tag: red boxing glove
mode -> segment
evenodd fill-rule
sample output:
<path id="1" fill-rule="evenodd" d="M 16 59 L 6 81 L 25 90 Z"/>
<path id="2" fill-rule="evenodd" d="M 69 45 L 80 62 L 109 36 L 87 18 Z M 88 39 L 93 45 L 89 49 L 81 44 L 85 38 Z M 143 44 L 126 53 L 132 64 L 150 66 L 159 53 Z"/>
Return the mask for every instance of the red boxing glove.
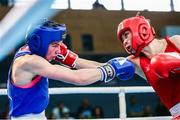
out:
<path id="1" fill-rule="evenodd" d="M 157 75 L 162 78 L 166 78 L 169 77 L 170 72 L 171 73 L 176 74 L 180 74 L 180 54 L 178 53 L 161 53 L 155 56 L 151 59 L 151 66 L 154 70 Z"/>
<path id="2" fill-rule="evenodd" d="M 75 53 L 69 50 L 67 47 L 64 43 L 61 43 L 60 46 L 60 50 L 61 52 L 56 56 L 55 61 L 60 62 L 60 63 L 68 66 L 72 68 L 76 67 L 75 66 L 75 63 L 78 57 L 79 56 Z"/>

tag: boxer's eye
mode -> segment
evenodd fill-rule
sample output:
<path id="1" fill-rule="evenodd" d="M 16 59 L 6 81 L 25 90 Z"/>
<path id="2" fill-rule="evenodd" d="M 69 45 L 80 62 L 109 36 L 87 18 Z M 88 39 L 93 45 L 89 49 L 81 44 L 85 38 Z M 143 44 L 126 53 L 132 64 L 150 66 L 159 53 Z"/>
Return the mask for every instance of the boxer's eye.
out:
<path id="1" fill-rule="evenodd" d="M 121 37 L 122 42 L 125 41 L 123 40 L 128 38 L 129 32 L 127 31 L 123 33 Z"/>
<path id="2" fill-rule="evenodd" d="M 125 38 L 127 38 L 129 34 L 129 32 L 125 32 L 124 35 Z"/>
<path id="3" fill-rule="evenodd" d="M 51 44 L 53 48 L 54 47 L 59 47 L 59 43 L 54 42 L 54 43 Z"/>

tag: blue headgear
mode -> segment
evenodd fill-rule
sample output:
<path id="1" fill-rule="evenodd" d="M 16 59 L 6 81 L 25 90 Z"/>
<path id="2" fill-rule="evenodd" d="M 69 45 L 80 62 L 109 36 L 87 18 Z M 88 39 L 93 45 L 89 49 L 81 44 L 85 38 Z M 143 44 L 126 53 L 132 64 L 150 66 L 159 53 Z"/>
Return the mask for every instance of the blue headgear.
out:
<path id="1" fill-rule="evenodd" d="M 65 24 L 58 24 L 52 21 L 46 21 L 39 25 L 35 26 L 31 26 L 30 30 L 32 30 L 27 33 L 26 37 L 29 48 L 32 53 L 40 56 L 45 57 L 47 53 L 49 45 L 50 44 L 53 42 L 58 41 L 63 41 L 61 40 L 65 39 L 66 33 L 66 28 Z"/>

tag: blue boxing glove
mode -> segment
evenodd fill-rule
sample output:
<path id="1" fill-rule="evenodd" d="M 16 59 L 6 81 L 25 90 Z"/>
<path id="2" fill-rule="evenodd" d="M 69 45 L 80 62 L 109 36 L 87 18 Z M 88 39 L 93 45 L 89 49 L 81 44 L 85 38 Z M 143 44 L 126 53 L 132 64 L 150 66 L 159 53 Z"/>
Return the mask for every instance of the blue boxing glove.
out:
<path id="1" fill-rule="evenodd" d="M 135 67 L 134 63 L 133 63 L 129 60 L 126 58 L 120 57 L 116 57 L 118 58 L 114 58 L 108 61 L 109 64 L 114 68 L 116 73 L 116 77 L 120 79 L 121 80 L 127 80 L 131 79 L 134 75 L 135 71 Z"/>
<path id="2" fill-rule="evenodd" d="M 128 80 L 132 78 L 135 72 L 135 67 L 134 63 L 133 63 L 129 60 L 127 58 L 119 57 L 118 58 L 114 58 L 108 61 L 107 64 L 103 65 L 104 66 L 99 67 L 101 72 L 102 80 L 102 81 L 107 82 L 111 81 L 112 80 L 116 77 L 120 79 L 121 80 Z"/>

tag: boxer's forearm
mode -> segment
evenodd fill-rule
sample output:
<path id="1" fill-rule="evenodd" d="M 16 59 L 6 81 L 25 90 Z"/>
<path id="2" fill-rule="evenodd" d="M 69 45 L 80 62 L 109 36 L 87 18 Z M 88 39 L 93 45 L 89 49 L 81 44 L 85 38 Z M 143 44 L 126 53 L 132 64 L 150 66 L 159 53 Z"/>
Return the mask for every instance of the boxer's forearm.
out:
<path id="1" fill-rule="evenodd" d="M 96 68 L 105 64 L 106 63 L 102 63 L 94 61 L 84 59 L 80 58 L 78 58 L 76 62 L 76 67 L 77 69 L 90 68 Z"/>

